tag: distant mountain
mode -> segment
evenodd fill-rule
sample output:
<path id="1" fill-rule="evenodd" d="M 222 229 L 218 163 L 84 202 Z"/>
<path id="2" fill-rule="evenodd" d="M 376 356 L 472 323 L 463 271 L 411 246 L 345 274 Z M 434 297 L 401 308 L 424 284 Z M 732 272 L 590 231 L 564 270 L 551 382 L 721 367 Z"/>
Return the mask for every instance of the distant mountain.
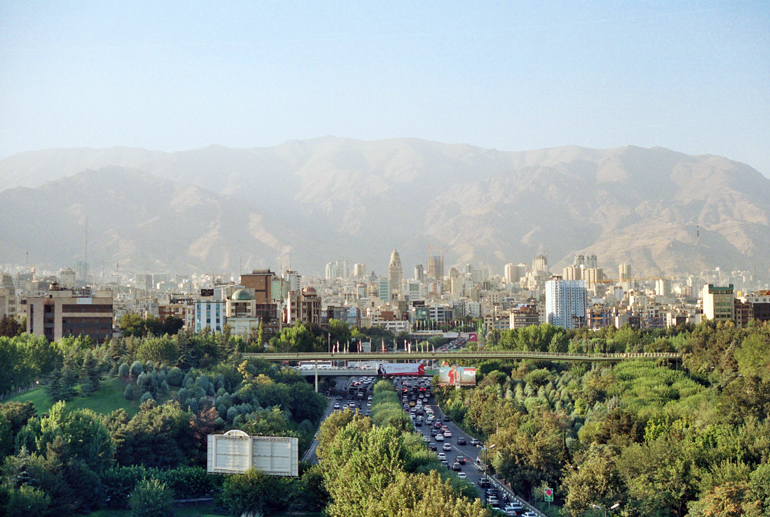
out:
<path id="1" fill-rule="evenodd" d="M 291 255 L 292 266 L 306 274 L 321 274 L 325 262 L 341 258 L 366 263 L 369 270 L 385 273 L 390 252 L 397 247 L 409 277 L 411 265 L 426 262 L 428 245 L 444 249 L 446 264 L 488 265 L 499 273 L 506 262 L 529 262 L 537 252 L 546 252 L 556 271 L 577 253 L 596 253 L 602 266 L 613 275 L 619 262 L 630 262 L 637 273 L 647 275 L 681 273 L 711 267 L 754 269 L 767 274 L 770 251 L 770 181 L 749 166 L 716 156 L 691 156 L 660 148 L 627 147 L 603 150 L 568 147 L 521 152 L 504 152 L 461 144 L 445 144 L 413 139 L 366 141 L 326 137 L 304 141 L 292 141 L 272 148 L 230 149 L 218 146 L 173 153 L 127 148 L 95 149 L 53 149 L 19 154 L 0 161 L 0 188 L 12 189 L 0 192 L 0 228 L 5 246 L 0 251 L 0 263 L 21 262 L 25 250 L 53 265 L 71 265 L 75 255 L 82 255 L 83 218 L 89 216 L 89 227 L 115 238 L 100 243 L 94 235 L 92 256 L 112 263 L 121 258 L 139 269 L 217 269 L 237 271 L 239 262 L 279 267 Z M 70 215 L 58 222 L 54 233 L 44 222 L 54 208 Z M 120 203 L 107 200 L 121 192 Z M 162 229 L 174 228 L 170 239 Z"/>
<path id="2" fill-rule="evenodd" d="M 237 270 L 240 263 L 245 268 L 274 266 L 276 258 L 289 253 L 288 241 L 294 240 L 296 236 L 240 200 L 224 198 L 197 187 L 167 181 L 137 170 L 110 167 L 94 171 L 90 170 L 35 188 L 15 188 L 0 192 L 0 233 L 3 237 L 0 261 L 7 263 L 23 263 L 27 250 L 37 265 L 60 267 L 84 259 L 86 243 L 86 223 L 88 227 L 88 253 L 90 268 L 97 271 L 104 265 L 111 272 L 118 263 L 123 271 L 198 271 L 227 272 Z"/>

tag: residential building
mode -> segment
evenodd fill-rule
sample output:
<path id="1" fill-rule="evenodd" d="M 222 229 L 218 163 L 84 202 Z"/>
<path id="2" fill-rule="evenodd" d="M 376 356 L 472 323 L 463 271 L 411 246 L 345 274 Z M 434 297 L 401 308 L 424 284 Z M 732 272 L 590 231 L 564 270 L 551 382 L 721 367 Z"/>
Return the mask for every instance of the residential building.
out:
<path id="1" fill-rule="evenodd" d="M 547 322 L 554 325 L 568 329 L 580 328 L 586 326 L 587 294 L 584 282 L 580 280 L 564 280 L 559 277 L 554 277 L 545 283 L 546 314 Z"/>
<path id="2" fill-rule="evenodd" d="M 721 287 L 710 284 L 706 284 L 703 288 L 702 293 L 703 313 L 705 317 L 711 320 L 722 321 L 735 321 L 734 290 L 733 283 L 726 287 Z"/>
<path id="3" fill-rule="evenodd" d="M 522 305 L 511 310 L 509 318 L 509 328 L 515 330 L 535 325 L 539 325 L 540 321 L 537 306 L 533 304 L 528 305 Z"/>
<path id="4" fill-rule="evenodd" d="M 210 298 L 195 300 L 193 307 L 193 323 L 195 332 L 200 332 L 207 327 L 214 333 L 221 333 L 226 322 L 226 302 L 221 300 L 216 300 L 212 297 Z"/>

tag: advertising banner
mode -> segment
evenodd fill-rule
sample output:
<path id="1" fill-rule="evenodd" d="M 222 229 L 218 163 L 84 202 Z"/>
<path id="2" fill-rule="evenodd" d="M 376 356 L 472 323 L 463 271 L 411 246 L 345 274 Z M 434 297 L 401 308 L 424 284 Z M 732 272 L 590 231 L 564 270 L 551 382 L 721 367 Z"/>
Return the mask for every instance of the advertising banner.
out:
<path id="1" fill-rule="evenodd" d="M 298 455 L 299 447 L 298 438 L 292 437 L 276 437 L 250 436 L 245 432 L 237 430 L 232 430 L 222 435 L 207 435 L 207 473 L 233 474 L 244 473 L 250 468 L 255 468 L 270 475 L 281 476 L 298 476 Z"/>
<path id="2" fill-rule="evenodd" d="M 468 339 L 466 339 L 470 342 L 476 342 L 478 341 L 477 337 L 477 333 L 469 333 L 468 335 Z"/>
<path id="3" fill-rule="evenodd" d="M 476 386 L 476 367 L 459 367 L 455 365 L 450 367 L 446 366 L 441 367 L 439 373 L 439 384 L 442 385 L 467 386 Z"/>
<path id="4" fill-rule="evenodd" d="M 415 376 L 420 376 L 424 375 L 425 369 L 425 365 L 421 363 L 382 363 L 378 365 L 377 371 L 378 375 L 392 375 Z"/>

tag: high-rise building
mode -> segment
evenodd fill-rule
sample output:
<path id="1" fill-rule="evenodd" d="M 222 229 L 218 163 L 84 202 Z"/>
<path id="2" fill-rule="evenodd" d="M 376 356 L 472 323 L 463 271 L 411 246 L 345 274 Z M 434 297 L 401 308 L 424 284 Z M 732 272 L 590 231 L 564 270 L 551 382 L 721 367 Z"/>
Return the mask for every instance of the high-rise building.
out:
<path id="1" fill-rule="evenodd" d="M 670 279 L 657 279 L 655 285 L 656 296 L 666 297 L 670 297 L 672 294 L 672 284 Z"/>
<path id="2" fill-rule="evenodd" d="M 533 261 L 532 268 L 533 271 L 548 271 L 547 256 L 543 254 L 539 254 Z"/>
<path id="3" fill-rule="evenodd" d="M 363 263 L 357 263 L 354 265 L 353 276 L 357 278 L 358 278 L 362 277 L 366 275 L 366 265 Z"/>
<path id="4" fill-rule="evenodd" d="M 428 277 L 435 279 L 433 280 L 443 281 L 444 273 L 444 268 L 443 251 L 440 251 L 437 253 L 432 252 L 434 251 L 430 247 L 429 252 L 427 272 Z"/>
<path id="5" fill-rule="evenodd" d="M 397 251 L 394 249 L 391 255 L 388 271 L 389 295 L 386 301 L 397 300 L 401 299 L 401 290 L 402 268 L 400 257 Z"/>
<path id="6" fill-rule="evenodd" d="M 515 263 L 509 263 L 504 266 L 504 279 L 505 283 L 509 284 L 517 282 L 519 280 L 518 276 L 518 272 Z"/>
<path id="7" fill-rule="evenodd" d="M 337 278 L 338 276 L 337 266 L 336 262 L 330 262 L 326 264 L 325 271 L 325 279 L 329 280 Z"/>
<path id="8" fill-rule="evenodd" d="M 585 262 L 585 266 L 588 268 L 597 268 L 598 266 L 598 260 L 596 255 L 595 254 L 591 254 L 586 257 Z"/>
<path id="9" fill-rule="evenodd" d="M 630 264 L 625 263 L 621 263 L 619 266 L 619 281 L 627 281 L 632 279 L 632 269 Z"/>
<path id="10" fill-rule="evenodd" d="M 702 291 L 703 313 L 706 318 L 718 321 L 727 321 L 734 320 L 735 316 L 734 309 L 734 288 L 733 283 L 726 287 L 721 287 L 710 284 L 705 284 Z"/>
<path id="11" fill-rule="evenodd" d="M 414 271 L 414 277 L 417 281 L 422 282 L 424 281 L 424 275 L 425 273 L 423 264 L 419 264 L 415 266 Z"/>
<path id="12" fill-rule="evenodd" d="M 579 255 L 575 255 L 573 262 L 573 266 L 578 266 L 576 267 L 584 266 L 585 264 L 585 256 L 581 254 L 577 254 Z"/>
<path id="13" fill-rule="evenodd" d="M 554 277 L 545 283 L 546 315 L 548 323 L 567 329 L 571 329 L 584 327 L 586 323 L 587 299 L 587 291 L 583 280 L 564 280 L 558 277 Z"/>

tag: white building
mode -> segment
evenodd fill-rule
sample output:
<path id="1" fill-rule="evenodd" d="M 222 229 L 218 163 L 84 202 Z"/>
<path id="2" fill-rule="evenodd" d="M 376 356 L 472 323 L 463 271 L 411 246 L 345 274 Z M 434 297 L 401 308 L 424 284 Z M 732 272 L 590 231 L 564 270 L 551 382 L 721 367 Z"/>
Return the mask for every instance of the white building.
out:
<path id="1" fill-rule="evenodd" d="M 202 331 L 205 327 L 209 327 L 213 333 L 221 333 L 226 322 L 225 313 L 226 306 L 225 301 L 217 300 L 196 300 L 194 303 L 194 329 L 196 333 Z"/>
<path id="2" fill-rule="evenodd" d="M 587 300 L 587 291 L 583 280 L 563 280 L 557 276 L 545 282 L 546 316 L 548 323 L 567 329 L 579 328 L 585 326 L 586 322 Z"/>

